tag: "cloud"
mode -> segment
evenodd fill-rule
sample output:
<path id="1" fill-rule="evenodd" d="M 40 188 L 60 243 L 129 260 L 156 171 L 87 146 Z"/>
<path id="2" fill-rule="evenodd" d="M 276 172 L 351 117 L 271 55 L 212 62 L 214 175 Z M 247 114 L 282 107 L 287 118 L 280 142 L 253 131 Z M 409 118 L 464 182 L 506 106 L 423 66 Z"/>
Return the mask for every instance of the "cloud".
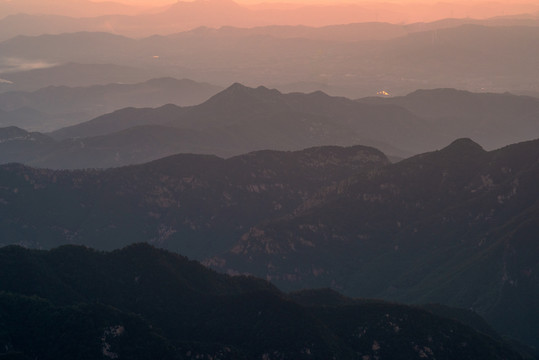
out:
<path id="1" fill-rule="evenodd" d="M 39 60 L 33 59 L 34 60 L 29 60 L 21 58 L 5 57 L 0 59 L 0 74 L 10 73 L 22 71 L 32 70 L 52 67 L 57 65 L 57 64 Z"/>

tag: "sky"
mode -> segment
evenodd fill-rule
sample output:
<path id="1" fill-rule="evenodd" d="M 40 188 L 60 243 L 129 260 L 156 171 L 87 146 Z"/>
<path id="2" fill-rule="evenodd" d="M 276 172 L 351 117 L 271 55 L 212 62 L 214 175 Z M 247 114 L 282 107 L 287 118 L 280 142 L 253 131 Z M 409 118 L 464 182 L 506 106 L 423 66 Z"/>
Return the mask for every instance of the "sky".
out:
<path id="1" fill-rule="evenodd" d="M 475 0 L 469 0 L 465 1 L 461 0 L 446 1 L 432 0 L 385 0 L 381 1 L 369 0 L 343 0 L 339 1 L 331 0 L 236 0 L 236 2 L 249 4 L 268 3 L 295 3 L 299 4 L 322 3 L 334 4 L 337 3 L 355 3 L 368 2 L 393 3 L 400 4 L 414 2 L 423 2 L 432 4 L 438 2 L 452 2 L 471 3 L 475 2 L 492 3 L 504 3 L 508 4 L 520 2 L 521 3 L 530 3 L 535 1 L 533 0 L 497 0 L 493 1 Z M 152 1 L 144 0 L 118 0 L 118 2 L 137 4 L 145 4 L 149 5 L 154 4 L 171 4 L 176 2 L 176 0 L 150 0 Z M 183 0 L 188 1 L 190 0 Z"/>
<path id="2" fill-rule="evenodd" d="M 233 0 L 237 3 L 249 6 L 264 4 L 291 4 L 295 5 L 324 4 L 361 4 L 366 3 L 374 7 L 384 6 L 387 8 L 388 4 L 418 6 L 424 6 L 428 8 L 438 8 L 452 6 L 456 6 L 460 8 L 473 8 L 474 15 L 478 16 L 481 12 L 480 8 L 485 10 L 485 17 L 494 15 L 516 14 L 529 9 L 525 4 L 531 5 L 533 9 L 537 8 L 538 0 Z M 111 0 L 113 1 L 131 5 L 158 6 L 166 5 L 176 3 L 178 0 Z M 97 2 L 106 0 L 92 0 Z M 181 1 L 194 1 L 192 0 L 180 0 Z"/>
<path id="3" fill-rule="evenodd" d="M 237 3 L 248 4 L 271 3 L 283 3 L 306 4 L 328 3 L 327 4 L 344 3 L 378 2 L 402 4 L 413 2 L 415 3 L 422 2 L 431 4 L 442 1 L 434 0 L 391 0 L 377 1 L 369 0 L 371 1 L 345 0 L 338 1 L 324 0 L 236 0 Z M 117 2 L 121 2 L 126 4 L 141 5 L 161 5 L 172 4 L 176 2 L 176 0 L 117 0 Z M 523 3 L 529 3 L 534 1 L 532 0 L 497 0 L 490 2 L 510 4 L 518 2 Z M 460 0 L 460 2 L 473 3 L 473 0 L 464 1 Z M 445 1 L 448 2 L 459 2 L 459 0 L 454 1 Z M 476 1 L 474 2 L 488 2 L 486 1 Z M 188 1 L 190 0 L 183 0 Z"/>
<path id="4" fill-rule="evenodd" d="M 199 6 L 192 9 L 202 9 L 198 15 L 182 20 L 183 28 L 163 29 L 154 33 L 169 33 L 187 30 L 201 26 L 216 27 L 231 25 L 232 26 L 247 27 L 269 25 L 297 25 L 322 26 L 345 23 L 377 21 L 395 23 L 429 22 L 446 18 L 468 18 L 481 19 L 507 15 L 528 14 L 539 15 L 539 0 L 331 0 L 232 0 L 253 10 L 257 10 L 257 19 L 243 17 L 235 18 L 218 7 L 212 10 L 212 2 L 227 1 L 231 0 L 198 0 L 210 2 L 211 6 Z M 164 5 L 173 4 L 178 0 L 108 0 L 108 5 L 103 7 L 95 6 L 87 7 L 87 0 L 0 0 L 0 17 L 21 13 L 32 14 L 52 14 L 76 17 L 92 17 L 113 14 L 135 15 L 150 11 L 157 13 L 164 10 Z M 325 4 L 338 5 L 343 3 L 360 5 L 354 8 L 337 6 L 323 9 L 310 8 L 301 13 L 287 12 L 279 15 L 273 11 L 277 9 L 288 10 L 311 4 Z M 133 7 L 114 7 L 113 2 L 137 6 Z M 118 28 L 112 25 L 104 31 L 110 31 Z M 129 33 L 125 35 L 137 37 L 141 35 Z M 98 3 L 106 0 L 89 0 Z"/>

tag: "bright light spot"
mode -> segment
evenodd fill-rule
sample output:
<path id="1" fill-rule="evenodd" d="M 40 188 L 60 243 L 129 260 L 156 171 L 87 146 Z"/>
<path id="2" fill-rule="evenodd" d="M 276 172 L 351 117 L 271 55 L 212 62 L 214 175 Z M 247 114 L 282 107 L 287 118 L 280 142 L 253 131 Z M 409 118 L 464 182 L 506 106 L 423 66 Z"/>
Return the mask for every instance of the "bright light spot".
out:
<path id="1" fill-rule="evenodd" d="M 390 95 L 387 91 L 383 90 L 382 91 L 378 91 L 377 94 L 377 95 L 384 96 L 390 96 Z"/>

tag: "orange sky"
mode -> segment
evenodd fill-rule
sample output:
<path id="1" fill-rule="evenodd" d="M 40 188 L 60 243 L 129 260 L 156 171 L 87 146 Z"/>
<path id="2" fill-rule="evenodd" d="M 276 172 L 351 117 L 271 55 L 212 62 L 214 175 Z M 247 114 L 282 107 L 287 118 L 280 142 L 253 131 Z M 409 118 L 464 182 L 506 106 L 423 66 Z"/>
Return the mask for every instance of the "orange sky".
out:
<path id="1" fill-rule="evenodd" d="M 228 25 L 246 27 L 269 25 L 299 25 L 322 26 L 342 23 L 376 21 L 395 23 L 429 22 L 446 18 L 468 18 L 481 19 L 507 15 L 526 14 L 539 14 L 539 0 L 232 0 L 238 3 L 246 5 L 255 10 L 267 10 L 271 8 L 287 9 L 310 4 L 352 4 L 361 5 L 353 10 L 340 7 L 333 7 L 330 11 L 325 8 L 323 12 L 310 9 L 307 14 L 295 15 L 289 12 L 280 18 L 273 13 L 273 18 L 267 21 L 260 19 L 251 21 L 233 20 L 225 14 L 222 19 L 207 19 L 205 23 L 199 19 L 190 24 L 186 21 L 184 28 L 161 29 L 167 33 L 190 29 L 200 26 L 218 27 Z M 108 0 L 114 2 L 122 2 L 126 4 L 148 7 L 160 7 L 164 5 L 175 3 L 179 0 Z M 93 16 L 83 12 L 76 12 L 73 8 L 55 6 L 48 11 L 41 8 L 37 10 L 34 6 L 35 13 L 55 13 L 72 16 Z M 53 4 L 57 5 L 69 0 L 47 0 Z M 201 0 L 210 2 L 227 0 Z M 90 0 L 98 3 L 106 0 Z M 140 9 L 132 9 L 124 11 L 140 11 Z M 15 3 L 18 0 L 7 0 Z M 37 2 L 43 0 L 27 0 Z"/>
<path id="2" fill-rule="evenodd" d="M 351 3 L 374 2 L 378 2 L 372 0 L 343 0 L 339 1 L 325 0 L 236 0 L 237 3 L 248 4 L 271 3 L 284 3 L 307 4 L 315 4 L 324 3 L 328 4 L 343 3 Z M 161 5 L 172 4 L 178 1 L 175 0 L 117 0 L 117 2 L 121 2 L 126 4 L 141 5 Z M 421 3 L 433 4 L 441 1 L 437 0 L 384 0 L 379 2 L 400 4 L 407 3 Z M 490 3 L 503 3 L 507 4 L 518 3 L 532 3 L 536 0 L 495 0 Z M 462 3 L 486 3 L 489 1 L 479 0 L 452 0 L 442 2 L 455 3 L 461 2 Z M 186 2 L 190 0 L 182 0 Z"/>

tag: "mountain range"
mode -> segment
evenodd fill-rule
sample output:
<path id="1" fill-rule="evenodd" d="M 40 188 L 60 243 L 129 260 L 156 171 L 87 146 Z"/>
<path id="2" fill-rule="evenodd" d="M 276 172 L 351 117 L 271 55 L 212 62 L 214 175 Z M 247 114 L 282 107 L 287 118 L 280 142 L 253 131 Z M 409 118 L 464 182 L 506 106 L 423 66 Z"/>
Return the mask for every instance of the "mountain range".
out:
<path id="1" fill-rule="evenodd" d="M 34 170 L 15 164 L 2 166 L 2 186 L 6 186 L 1 203 L 5 205 L 2 209 L 2 232 L 3 246 L 12 243 L 25 244 L 29 246 L 50 248 L 68 242 L 84 244 L 98 248 L 113 249 L 134 242 L 149 241 L 199 259 L 225 251 L 247 229 L 268 218 L 282 216 L 292 211 L 320 188 L 347 178 L 356 172 L 369 171 L 388 164 L 388 159 L 380 152 L 372 148 L 358 146 L 350 148 L 326 147 L 293 152 L 262 151 L 225 160 L 214 156 L 200 155 L 177 155 L 143 165 L 99 171 L 72 171 Z M 30 195 L 28 208 L 19 207 L 17 194 L 35 188 L 44 190 L 43 197 Z M 18 186 L 26 171 L 35 171 L 36 178 L 30 181 L 26 190 Z M 50 196 L 65 199 L 66 203 L 43 201 Z"/>
<path id="2" fill-rule="evenodd" d="M 444 89 L 419 90 L 402 97 L 370 97 L 357 100 L 362 103 L 399 106 L 432 123 L 441 131 L 454 138 L 465 137 L 470 137 L 488 149 L 493 149 L 509 144 L 538 137 L 539 133 L 528 138 L 526 134 L 536 134 L 534 128 L 538 125 L 539 117 L 539 102 L 537 97 L 518 96 L 507 93 L 473 93 L 448 88 Z"/>
<path id="3" fill-rule="evenodd" d="M 47 248 L 67 243 L 77 243 L 103 249 L 113 249 L 138 241 L 145 241 L 204 261 L 206 265 L 231 274 L 252 274 L 271 281 L 283 289 L 290 290 L 312 287 L 332 287 L 350 296 L 373 297 L 410 303 L 432 302 L 472 309 L 487 319 L 498 332 L 537 347 L 539 286 L 535 240 L 539 222 L 537 182 L 538 175 L 539 141 L 524 142 L 488 152 L 469 139 L 460 139 L 441 150 L 422 154 L 393 164 L 378 150 L 362 147 L 343 148 L 333 147 L 314 148 L 298 152 L 261 151 L 225 160 L 213 156 L 191 155 L 174 156 L 147 164 L 106 170 L 66 171 L 35 169 L 13 164 L 0 167 L 0 231 L 5 243 Z"/>
<path id="4" fill-rule="evenodd" d="M 192 107 L 182 107 L 168 105 L 155 109 L 123 109 L 81 124 L 61 129 L 50 134 L 51 138 L 41 143 L 22 141 L 15 139 L 0 144 L 13 151 L 1 151 L 2 163 L 15 161 L 42 167 L 65 168 L 108 167 L 145 162 L 181 152 L 204 153 L 228 157 L 256 150 L 272 149 L 281 150 L 298 150 L 306 147 L 325 145 L 354 145 L 360 143 L 385 146 L 389 149 L 395 149 L 390 143 L 395 142 L 395 147 L 402 145 L 417 151 L 435 146 L 435 140 L 430 140 L 426 122 L 402 108 L 364 104 L 343 98 L 334 98 L 320 92 L 309 94 L 285 94 L 263 87 L 249 88 L 239 84 L 234 84 L 203 103 Z M 420 142 L 415 140 L 422 136 L 425 141 L 422 148 L 415 148 Z M 402 133 L 410 135 L 402 139 Z M 16 152 L 17 158 L 11 157 Z"/>
<path id="5" fill-rule="evenodd" d="M 80 123 L 119 109 L 129 107 L 157 107 L 172 103 L 182 106 L 195 105 L 203 102 L 223 89 L 209 84 L 199 83 L 185 79 L 179 80 L 172 78 L 160 78 L 134 84 L 119 84 L 97 85 L 85 87 L 51 86 L 31 92 L 13 92 L 0 93 L 0 123 L 0 127 L 17 126 L 28 130 L 46 132 L 56 130 L 63 127 Z"/>
<path id="6" fill-rule="evenodd" d="M 530 97 L 505 94 L 472 93 L 450 89 L 441 89 L 417 91 L 404 97 L 386 98 L 366 98 L 355 101 L 340 97 L 332 97 L 320 92 L 283 94 L 276 90 L 263 87 L 251 88 L 236 83 L 197 106 L 183 107 L 169 104 L 158 108 L 125 108 L 86 122 L 40 135 L 40 142 L 32 137 L 10 139 L 6 135 L 0 146 L 0 163 L 19 162 L 33 166 L 55 168 L 102 168 L 141 163 L 178 153 L 214 154 L 224 158 L 258 150 L 298 150 L 308 147 L 328 145 L 351 146 L 357 144 L 364 144 L 378 148 L 396 159 L 443 147 L 453 139 L 469 134 L 490 150 L 515 142 L 529 140 L 539 137 L 539 99 Z M 79 89 L 84 93 L 92 89 Z M 110 86 L 123 89 L 130 87 Z"/>
<path id="7" fill-rule="evenodd" d="M 377 297 L 408 302 L 441 302 L 450 305 L 473 309 L 484 316 L 499 330 L 537 344 L 536 331 L 531 329 L 537 318 L 539 279 L 537 275 L 537 256 L 534 251 L 539 221 L 539 195 L 535 183 L 538 175 L 539 141 L 527 142 L 488 152 L 470 140 L 462 139 L 439 151 L 420 155 L 383 168 L 377 172 L 357 176 L 345 185 L 326 190 L 296 210 L 290 217 L 277 219 L 249 229 L 227 254 L 208 260 L 207 264 L 232 273 L 251 273 L 270 280 L 285 289 L 308 287 L 331 286 L 354 296 Z"/>
<path id="8" fill-rule="evenodd" d="M 539 26 L 488 26 L 447 21 L 415 27 L 414 31 L 380 23 L 347 25 L 296 31 L 297 36 L 282 36 L 288 28 L 271 27 L 252 29 L 235 29 L 225 28 L 218 30 L 203 28 L 178 34 L 134 39 L 102 32 L 82 32 L 35 36 L 19 36 L 0 43 L 0 64 L 1 78 L 12 83 L 4 82 L 1 87 L 7 90 L 34 90 L 43 86 L 30 88 L 11 74 L 13 63 L 47 67 L 69 63 L 102 64 L 113 64 L 141 69 L 140 74 L 149 73 L 154 77 L 170 76 L 208 82 L 222 86 L 235 82 L 286 88 L 291 84 L 300 83 L 322 84 L 339 95 L 354 98 L 374 95 L 381 90 L 393 95 L 403 95 L 419 88 L 450 87 L 473 91 L 514 92 L 537 91 L 537 69 Z M 403 34 L 388 39 L 366 40 L 364 33 L 377 33 L 379 31 Z M 350 32 L 357 35 L 340 38 L 339 33 Z M 101 77 L 109 74 L 104 68 Z"/>
<path id="9" fill-rule="evenodd" d="M 529 0 L 485 3 L 481 0 L 402 4 L 372 1 L 310 4 L 263 3 L 247 5 L 230 0 L 181 0 L 165 6 L 130 6 L 112 1 L 76 0 L 0 0 L 0 360 L 62 359 L 273 360 L 490 359 L 539 360 L 539 245 L 539 3 Z"/>
<path id="10" fill-rule="evenodd" d="M 114 83 L 123 84 L 130 84 L 144 82 L 156 78 L 164 77 L 163 72 L 150 71 L 130 66 L 106 64 L 69 63 L 56 65 L 53 63 L 35 63 L 31 61 L 29 63 L 23 59 L 16 59 L 16 61 L 10 60 L 7 65 L 3 64 L 6 68 L 4 73 L 1 74 L 2 80 L 0 83 L 0 93 L 25 91 L 23 92 L 33 92 L 51 86 L 84 87 Z"/>
<path id="11" fill-rule="evenodd" d="M 226 0 L 213 0 L 179 1 L 174 4 L 146 9 L 109 2 L 97 2 L 79 0 L 53 1 L 20 0 L 15 3 L 10 1 L 0 3 L 0 14 L 6 17 L 0 20 L 1 40 L 18 35 L 35 35 L 45 33 L 56 33 L 78 31 L 106 31 L 136 37 L 142 37 L 157 34 L 166 34 L 193 29 L 202 26 L 213 27 L 232 26 L 249 27 L 273 25 L 294 25 L 321 26 L 359 22 L 384 22 L 396 24 L 404 24 L 428 22 L 446 18 L 490 18 L 496 22 L 523 20 L 537 20 L 538 6 L 532 2 L 515 4 L 491 4 L 487 7 L 454 2 L 426 5 L 419 2 L 403 5 L 374 2 L 322 4 L 287 4 L 262 4 L 249 6 Z"/>
<path id="12" fill-rule="evenodd" d="M 14 246 L 0 249 L 0 331 L 1 357 L 8 359 L 29 359 L 38 357 L 44 359 L 150 359 L 325 359 L 329 357 L 335 359 L 424 359 L 524 359 L 521 355 L 505 343 L 491 329 L 486 335 L 484 322 L 476 316 L 462 311 L 433 306 L 421 308 L 374 301 L 347 299 L 329 291 L 315 291 L 296 293 L 291 296 L 282 293 L 268 283 L 254 278 L 220 275 L 180 256 L 137 243 L 119 251 L 103 253 L 83 247 L 65 246 L 49 251 L 29 250 Z M 449 314 L 463 318 L 464 323 L 453 318 Z M 476 330 L 468 325 L 480 325 Z"/>

